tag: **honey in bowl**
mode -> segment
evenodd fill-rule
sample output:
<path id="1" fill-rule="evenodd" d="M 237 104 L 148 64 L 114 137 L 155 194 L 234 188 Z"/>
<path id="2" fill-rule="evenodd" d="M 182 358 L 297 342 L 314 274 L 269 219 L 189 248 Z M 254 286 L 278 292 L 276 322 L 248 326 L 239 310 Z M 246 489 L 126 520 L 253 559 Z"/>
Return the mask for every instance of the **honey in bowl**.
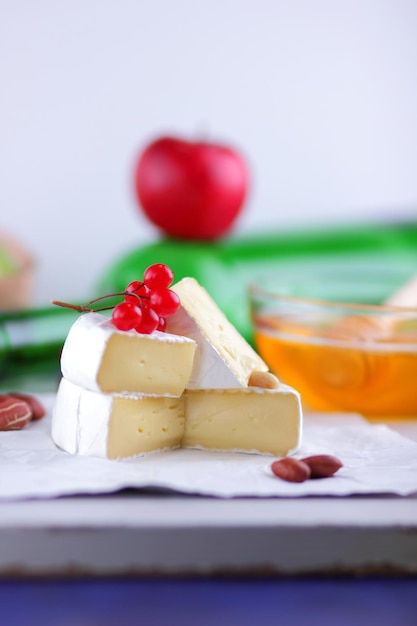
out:
<path id="1" fill-rule="evenodd" d="M 358 412 L 368 417 L 417 417 L 417 309 L 375 304 L 376 288 L 382 280 L 381 302 L 387 301 L 385 291 L 393 288 L 393 282 L 375 272 L 358 274 L 334 269 L 320 272 L 320 280 L 311 278 L 307 289 L 300 289 L 299 283 L 288 282 L 280 287 L 277 280 L 273 290 L 270 283 L 265 289 L 260 281 L 250 288 L 251 308 L 255 346 L 274 373 L 284 382 L 299 390 L 305 407 L 321 411 Z M 333 299 L 320 300 L 320 295 L 324 293 L 328 296 L 332 291 L 332 281 L 337 281 L 333 292 L 345 301 Z M 367 298 L 372 299 L 370 304 L 359 301 Z M 363 289 L 365 281 L 369 281 L 369 289 Z M 300 291 L 309 294 L 306 298 L 299 295 Z M 352 298 L 346 299 L 346 292 L 352 294 Z M 319 298 L 310 297 L 316 293 Z"/>

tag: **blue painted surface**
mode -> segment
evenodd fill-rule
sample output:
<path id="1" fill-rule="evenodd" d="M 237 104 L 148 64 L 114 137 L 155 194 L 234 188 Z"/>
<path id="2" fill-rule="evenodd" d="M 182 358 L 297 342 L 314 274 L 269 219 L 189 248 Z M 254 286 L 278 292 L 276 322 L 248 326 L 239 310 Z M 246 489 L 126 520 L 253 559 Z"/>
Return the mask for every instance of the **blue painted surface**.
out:
<path id="1" fill-rule="evenodd" d="M 186 626 L 206 626 L 210 625 L 245 626 L 279 625 L 288 626 L 417 626 L 417 578 L 389 579 L 308 579 L 243 580 L 215 579 L 173 580 L 107 579 L 46 581 L 40 580 L 4 581 L 0 582 L 0 626 L 90 626 L 131 625 L 158 626 L 164 624 Z"/>

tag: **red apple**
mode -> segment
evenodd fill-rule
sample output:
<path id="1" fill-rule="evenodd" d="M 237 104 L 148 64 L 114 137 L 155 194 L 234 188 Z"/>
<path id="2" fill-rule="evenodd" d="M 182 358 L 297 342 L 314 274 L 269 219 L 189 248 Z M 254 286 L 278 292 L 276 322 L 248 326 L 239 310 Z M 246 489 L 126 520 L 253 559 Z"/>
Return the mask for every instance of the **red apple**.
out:
<path id="1" fill-rule="evenodd" d="M 135 169 L 135 188 L 138 201 L 148 218 L 167 235 L 179 238 L 202 240 L 213 240 L 226 234 L 241 211 L 246 196 L 248 184 L 247 168 L 241 155 L 229 147 L 203 142 L 192 142 L 170 137 L 164 137 L 156 140 L 146 147 L 138 159 Z"/>

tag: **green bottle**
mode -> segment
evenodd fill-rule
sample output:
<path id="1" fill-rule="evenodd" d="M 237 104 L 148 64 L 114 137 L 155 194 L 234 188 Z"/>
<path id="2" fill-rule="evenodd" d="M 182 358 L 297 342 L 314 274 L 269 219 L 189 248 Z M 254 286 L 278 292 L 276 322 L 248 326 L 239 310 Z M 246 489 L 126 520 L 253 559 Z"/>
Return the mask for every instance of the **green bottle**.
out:
<path id="1" fill-rule="evenodd" d="M 56 389 L 60 376 L 60 355 L 66 335 L 79 314 L 74 311 L 53 306 L 48 307 L 0 313 L 0 391 L 5 392 L 13 390 L 17 391 L 23 386 L 38 392 L 48 392 Z"/>

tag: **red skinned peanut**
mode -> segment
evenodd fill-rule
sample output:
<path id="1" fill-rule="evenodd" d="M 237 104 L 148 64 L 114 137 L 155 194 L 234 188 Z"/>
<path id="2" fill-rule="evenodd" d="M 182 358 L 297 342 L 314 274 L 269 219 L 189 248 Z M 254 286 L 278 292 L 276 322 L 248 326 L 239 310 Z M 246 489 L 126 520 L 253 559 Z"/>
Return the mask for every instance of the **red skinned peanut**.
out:
<path id="1" fill-rule="evenodd" d="M 285 458 L 275 461 L 271 464 L 271 469 L 274 475 L 288 482 L 295 482 L 300 483 L 310 478 L 311 472 L 310 467 L 305 463 L 292 457 L 285 457 Z"/>
<path id="2" fill-rule="evenodd" d="M 32 420 L 32 410 L 28 403 L 25 401 L 15 397 L 7 395 L 0 395 L 0 430 L 18 430 L 22 428 Z"/>
<path id="3" fill-rule="evenodd" d="M 306 464 L 307 464 L 311 471 L 311 478 L 321 478 L 330 477 L 334 475 L 343 465 L 341 461 L 337 457 L 330 455 L 326 455 L 315 455 L 304 458 L 301 460 Z"/>
<path id="4" fill-rule="evenodd" d="M 32 419 L 36 420 L 40 419 L 45 416 L 46 412 L 45 408 L 42 404 L 36 397 L 32 395 L 19 392 L 12 391 L 9 395 L 22 400 L 26 401 L 30 407 L 32 411 Z"/>

